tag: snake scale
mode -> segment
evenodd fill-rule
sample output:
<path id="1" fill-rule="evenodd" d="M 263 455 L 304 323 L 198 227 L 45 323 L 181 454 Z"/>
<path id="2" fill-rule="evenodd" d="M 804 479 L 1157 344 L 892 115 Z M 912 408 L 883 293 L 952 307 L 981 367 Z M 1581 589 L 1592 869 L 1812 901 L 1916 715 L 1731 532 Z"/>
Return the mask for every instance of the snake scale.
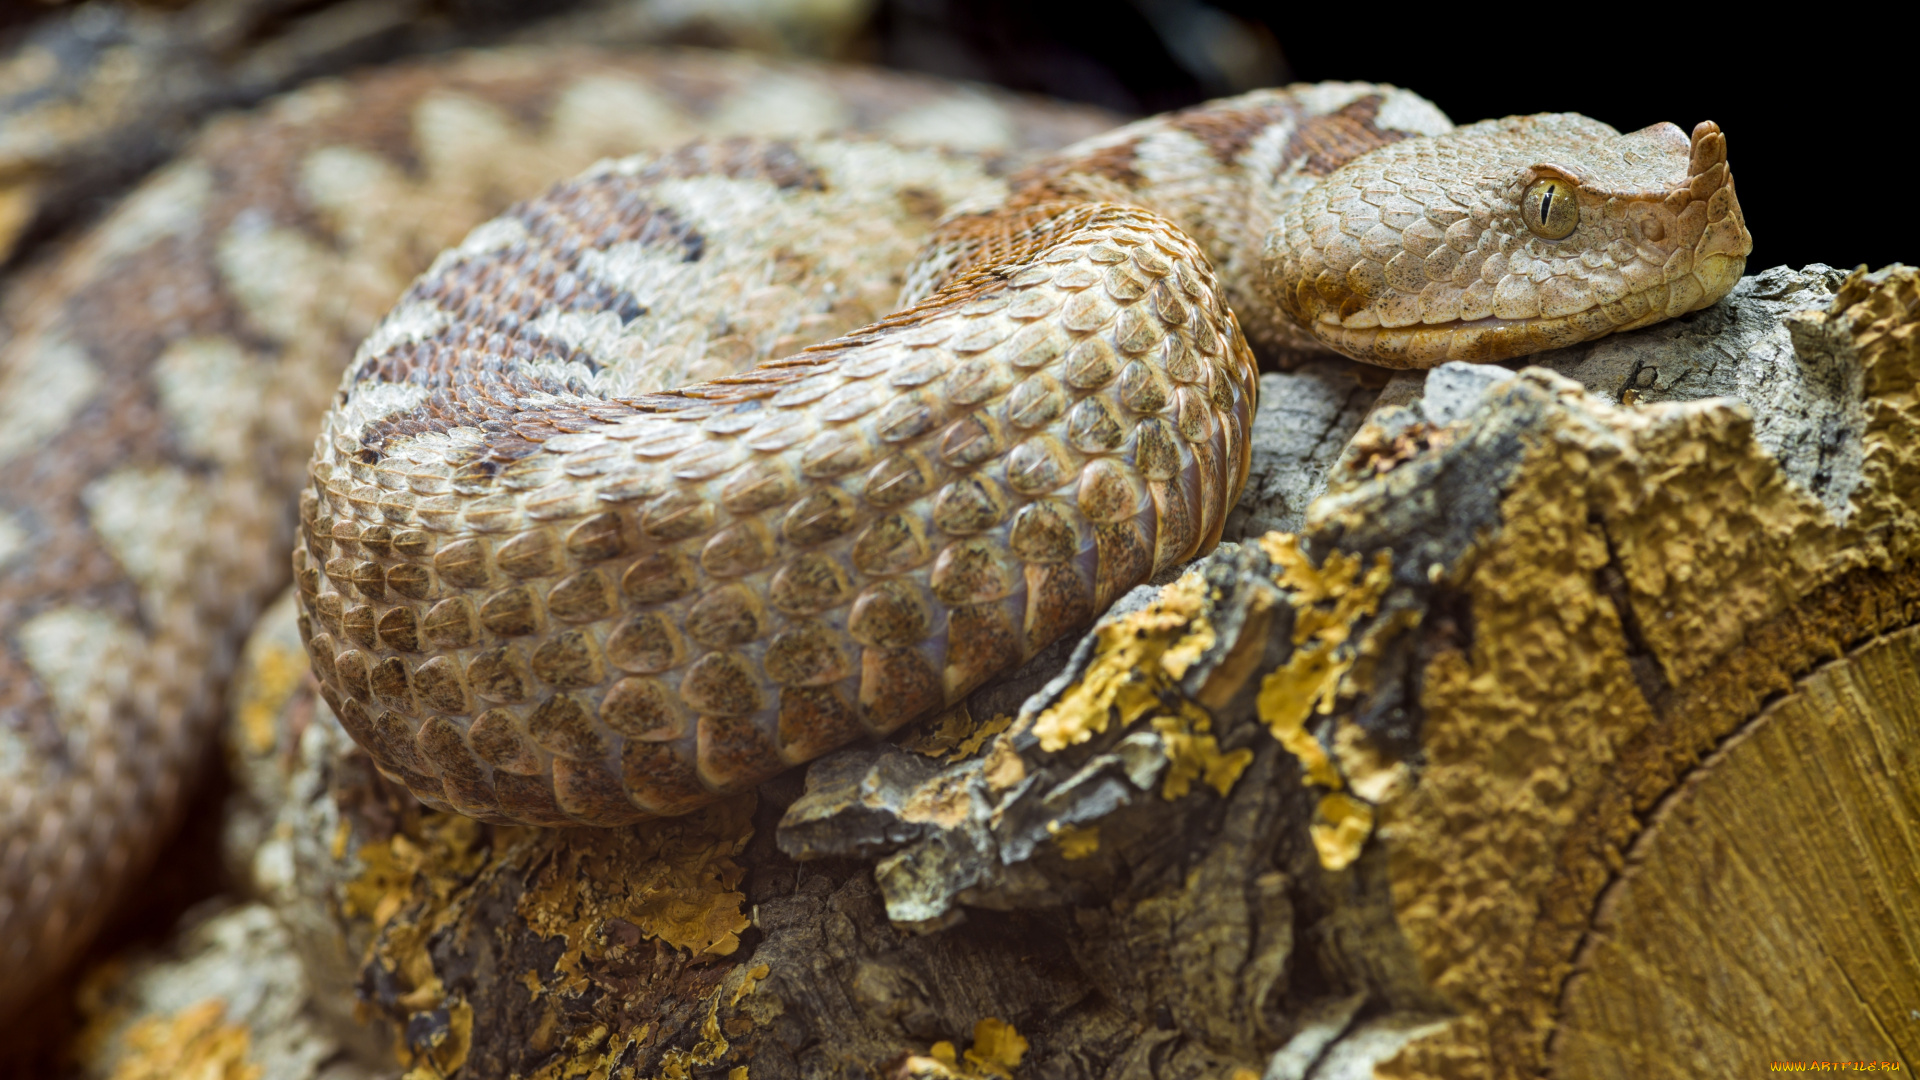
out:
<path id="1" fill-rule="evenodd" d="M 10 742 L 0 757 L 0 948 L 12 970 L 0 1013 L 74 952 L 177 806 L 241 631 L 290 566 L 322 695 L 379 766 L 429 804 L 500 822 L 609 825 L 680 812 L 849 742 L 930 714 L 1094 616 L 1118 594 L 1216 543 L 1246 473 L 1258 351 L 1325 349 L 1391 368 L 1505 359 L 1658 321 L 1716 302 L 1738 279 L 1750 248 L 1717 127 L 1660 125 L 1626 135 L 1577 115 L 1515 117 L 1456 128 L 1426 100 L 1392 86 L 1321 84 L 1257 92 L 1100 133 L 1009 173 L 1006 153 L 951 148 L 973 119 L 999 109 L 999 151 L 1046 149 L 1096 129 L 1089 115 L 940 93 L 903 80 L 676 56 L 625 62 L 486 58 L 300 92 L 267 112 L 293 139 L 249 142 L 241 128 L 157 177 L 68 257 L 39 300 L 17 304 L 0 409 L 0 459 L 45 447 L 38 475 L 0 491 L 0 665 Z M 557 71 L 621 85 L 576 114 L 573 142 L 472 134 L 488 79 L 541 99 L 551 128 L 567 97 L 530 87 Z M 711 122 L 723 91 L 785 109 L 796 89 L 866 103 L 830 124 L 867 133 L 770 137 Z M 116 315 L 144 304 L 140 394 L 123 401 L 87 346 Z M 514 206 L 441 254 L 377 326 L 372 319 L 426 259 L 488 213 L 594 158 L 643 147 Z M 196 469 L 120 468 L 145 438 L 200 462 Z M 155 249 L 190 242 L 217 274 L 179 275 Z M 705 125 L 674 123 L 673 95 L 698 98 Z"/>

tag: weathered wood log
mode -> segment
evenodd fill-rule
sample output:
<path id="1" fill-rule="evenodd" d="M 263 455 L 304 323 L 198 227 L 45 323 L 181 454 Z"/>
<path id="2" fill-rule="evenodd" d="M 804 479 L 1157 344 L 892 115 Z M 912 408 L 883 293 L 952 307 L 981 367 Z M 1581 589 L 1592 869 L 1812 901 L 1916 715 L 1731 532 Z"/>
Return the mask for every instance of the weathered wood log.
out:
<path id="1" fill-rule="evenodd" d="M 680 819 L 613 831 L 501 829 L 426 810 L 375 774 L 313 697 L 287 605 L 255 637 L 230 739 L 245 795 L 230 821 L 230 846 L 257 901 L 218 917 L 240 924 L 270 910 L 303 960 L 302 1020 L 368 1069 L 427 1076 L 816 1078 L 854 1076 L 1190 1078 L 1734 1076 L 1786 1061 L 1920 1062 L 1920 401 L 1920 273 L 1904 267 L 1848 276 L 1816 267 L 1749 277 L 1723 305 L 1665 325 L 1540 358 L 1523 371 L 1456 365 L 1391 381 L 1333 362 L 1264 377 L 1255 470 L 1230 543 L 1161 587 L 1138 589 L 1088 633 L 900 741 L 847 750 L 750 795 Z M 260 1043 L 291 1022 L 237 1006 L 187 1032 Z M 100 1015 L 168 969 L 151 963 L 100 992 Z M 99 1045 L 129 1046 L 125 1019 Z"/>

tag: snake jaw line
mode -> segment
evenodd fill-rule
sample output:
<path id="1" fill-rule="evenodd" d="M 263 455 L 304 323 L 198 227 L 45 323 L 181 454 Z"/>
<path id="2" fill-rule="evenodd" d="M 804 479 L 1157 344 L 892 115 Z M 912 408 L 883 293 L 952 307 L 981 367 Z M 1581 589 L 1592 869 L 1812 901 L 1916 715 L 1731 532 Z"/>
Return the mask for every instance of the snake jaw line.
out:
<path id="1" fill-rule="evenodd" d="M 1751 247 L 1726 164 L 1725 138 L 1716 125 L 1704 121 L 1690 137 L 1669 123 L 1622 135 L 1582 116 L 1543 114 L 1487 122 L 1385 145 L 1342 166 L 1282 218 L 1266 246 L 1267 284 L 1272 300 L 1320 343 L 1354 358 L 1392 367 L 1426 367 L 1450 360 L 1501 361 L 1638 327 L 1713 304 L 1737 282 Z M 1564 202 L 1552 227 L 1538 218 L 1563 193 L 1577 198 L 1578 219 L 1569 221 Z"/>

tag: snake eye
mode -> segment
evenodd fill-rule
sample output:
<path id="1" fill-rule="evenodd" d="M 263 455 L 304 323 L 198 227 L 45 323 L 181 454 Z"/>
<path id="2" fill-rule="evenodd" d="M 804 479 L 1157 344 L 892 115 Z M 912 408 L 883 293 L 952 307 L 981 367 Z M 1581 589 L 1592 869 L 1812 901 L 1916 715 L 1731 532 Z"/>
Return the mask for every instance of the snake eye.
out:
<path id="1" fill-rule="evenodd" d="M 1579 210 L 1574 188 L 1567 181 L 1557 178 L 1548 178 L 1537 181 L 1527 191 L 1522 203 L 1523 216 L 1529 229 L 1538 236 L 1547 240 L 1561 240 L 1571 234 L 1579 223 Z"/>

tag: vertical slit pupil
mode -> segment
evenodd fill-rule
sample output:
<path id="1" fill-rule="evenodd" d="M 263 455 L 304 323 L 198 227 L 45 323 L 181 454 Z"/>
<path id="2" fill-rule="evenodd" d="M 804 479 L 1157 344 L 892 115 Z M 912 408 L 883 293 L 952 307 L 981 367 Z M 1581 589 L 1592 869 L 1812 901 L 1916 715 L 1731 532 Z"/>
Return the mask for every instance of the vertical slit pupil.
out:
<path id="1" fill-rule="evenodd" d="M 1540 219 L 1543 226 L 1548 225 L 1551 204 L 1556 189 L 1550 185 L 1542 195 L 1539 214 Z"/>

